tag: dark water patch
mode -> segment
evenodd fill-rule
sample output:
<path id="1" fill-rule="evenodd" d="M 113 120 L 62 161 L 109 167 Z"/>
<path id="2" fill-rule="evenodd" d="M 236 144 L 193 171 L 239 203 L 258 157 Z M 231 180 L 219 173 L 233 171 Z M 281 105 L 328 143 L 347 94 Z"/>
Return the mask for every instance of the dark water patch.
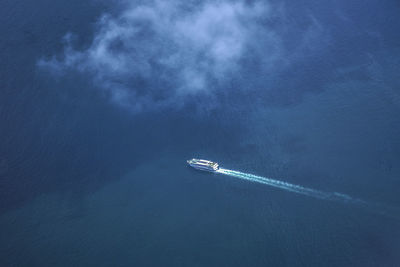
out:
<path id="1" fill-rule="evenodd" d="M 27 92 L 36 92 L 30 97 L 24 98 L 6 107 L 8 114 L 15 114 L 5 125 L 5 130 L 0 133 L 1 139 L 6 141 L 1 146 L 5 166 L 2 174 L 2 200 L 0 208 L 2 212 L 16 207 L 43 193 L 54 192 L 69 192 L 79 199 L 84 195 L 97 190 L 108 183 L 118 180 L 123 174 L 141 164 L 152 159 L 165 150 L 180 151 L 184 159 L 192 157 L 194 152 L 201 147 L 208 147 L 208 155 L 222 151 L 235 151 L 231 144 L 238 143 L 241 133 L 235 130 L 238 125 L 237 121 L 221 123 L 220 117 L 211 116 L 206 120 L 198 118 L 196 114 L 181 112 L 150 113 L 141 115 L 132 115 L 127 110 L 116 107 L 96 88 L 79 76 L 72 74 L 60 79 L 47 79 L 37 72 L 37 81 Z"/>

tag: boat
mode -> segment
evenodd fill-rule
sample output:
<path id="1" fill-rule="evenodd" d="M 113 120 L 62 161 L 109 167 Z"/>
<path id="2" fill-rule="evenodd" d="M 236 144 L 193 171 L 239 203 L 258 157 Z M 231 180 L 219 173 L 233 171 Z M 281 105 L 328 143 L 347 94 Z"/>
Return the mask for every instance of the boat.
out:
<path id="1" fill-rule="evenodd" d="M 192 167 L 199 170 L 206 171 L 214 172 L 218 170 L 219 168 L 219 164 L 208 160 L 198 159 L 192 158 L 194 159 L 187 160 L 187 163 Z"/>

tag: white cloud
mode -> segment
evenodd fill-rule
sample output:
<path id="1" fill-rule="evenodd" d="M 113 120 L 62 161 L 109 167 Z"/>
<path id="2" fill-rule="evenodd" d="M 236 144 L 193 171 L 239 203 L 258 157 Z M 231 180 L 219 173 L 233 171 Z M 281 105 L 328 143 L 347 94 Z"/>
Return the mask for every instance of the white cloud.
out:
<path id="1" fill-rule="evenodd" d="M 176 107 L 183 104 L 186 98 L 200 94 L 206 98 L 212 98 L 214 90 L 218 90 L 230 77 L 241 70 L 241 60 L 249 54 L 261 58 L 266 69 L 283 62 L 279 33 L 263 22 L 275 16 L 268 4 L 260 2 L 249 4 L 238 1 L 210 1 L 196 6 L 156 0 L 142 5 L 128 5 L 120 15 L 115 17 L 104 14 L 98 23 L 98 29 L 90 47 L 82 51 L 75 50 L 66 37 L 66 47 L 61 61 L 54 58 L 40 61 L 39 64 L 58 72 L 74 70 L 90 75 L 99 87 L 109 92 L 113 100 L 136 111 L 148 110 L 171 105 Z"/>

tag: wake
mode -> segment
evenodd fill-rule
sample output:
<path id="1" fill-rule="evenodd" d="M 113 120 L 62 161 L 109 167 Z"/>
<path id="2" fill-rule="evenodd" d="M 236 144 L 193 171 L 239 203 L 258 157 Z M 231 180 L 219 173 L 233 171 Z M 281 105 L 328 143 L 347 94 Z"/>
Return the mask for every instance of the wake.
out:
<path id="1" fill-rule="evenodd" d="M 356 205 L 379 214 L 389 216 L 393 218 L 400 219 L 399 214 L 400 214 L 398 209 L 386 206 L 379 204 L 367 202 L 363 200 L 352 197 L 348 195 L 336 192 L 326 192 L 305 187 L 269 178 L 247 173 L 226 169 L 220 168 L 215 172 L 222 174 L 233 177 L 253 182 L 267 185 L 281 189 L 299 194 L 305 195 L 313 198 L 339 202 Z"/>

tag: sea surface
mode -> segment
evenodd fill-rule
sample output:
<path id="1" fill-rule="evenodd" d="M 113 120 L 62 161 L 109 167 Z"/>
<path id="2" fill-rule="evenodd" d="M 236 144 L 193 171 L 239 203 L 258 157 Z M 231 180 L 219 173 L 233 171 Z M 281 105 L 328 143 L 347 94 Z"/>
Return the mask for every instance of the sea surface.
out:
<path id="1" fill-rule="evenodd" d="M 73 51 L 90 51 L 107 21 L 99 23 L 104 13 L 116 18 L 124 12 L 126 1 L 77 0 L 63 1 L 40 0 L 36 1 L 2 0 L 0 4 L 0 266 L 363 266 L 400 266 L 400 15 L 399 1 L 288 1 L 265 1 L 271 8 L 271 18 L 254 31 L 259 32 L 268 27 L 274 32 L 262 38 L 280 37 L 279 42 L 271 42 L 247 36 L 260 49 L 261 57 L 229 54 L 222 60 L 235 60 L 235 68 L 216 67 L 222 76 L 204 75 L 216 86 L 171 97 L 167 92 L 181 86 L 174 77 L 165 82 L 154 76 L 141 80 L 128 78 L 125 73 L 115 78 L 115 72 L 107 73 L 86 66 L 94 62 L 85 57 L 69 66 L 64 56 L 69 50 L 68 37 L 72 33 Z M 235 171 L 236 175 L 197 171 L 187 166 L 186 160 L 194 157 L 217 161 L 224 169 Z M 140 87 L 128 101 L 117 102 L 111 95 L 117 83 L 124 90 Z M 273 49 L 278 60 L 268 64 L 257 60 L 268 56 Z M 161 73 L 178 75 L 180 69 L 173 68 Z M 214 8 L 229 7 L 231 1 L 222 2 Z M 195 10 L 201 8 L 203 2 L 192 1 Z M 191 80 L 196 88 L 203 85 L 202 80 Z M 132 43 L 152 37 L 139 35 Z M 236 2 L 241 17 L 246 10 Z M 141 6 L 143 1 L 133 1 L 133 6 Z M 54 72 L 55 64 L 65 70 Z M 252 9 L 250 19 L 258 14 Z M 325 199 L 318 192 L 328 193 Z M 151 92 L 148 98 L 139 97 Z"/>

